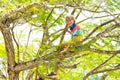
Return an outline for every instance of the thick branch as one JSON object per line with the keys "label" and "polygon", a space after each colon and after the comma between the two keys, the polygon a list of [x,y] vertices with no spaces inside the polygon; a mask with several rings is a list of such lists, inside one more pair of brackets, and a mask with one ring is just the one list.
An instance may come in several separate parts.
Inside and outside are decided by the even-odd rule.
{"label": "thick branch", "polygon": [[67,49],[58,53],[55,53],[47,54],[40,58],[36,59],[26,62],[16,65],[14,70],[18,72],[21,71],[28,69],[33,68],[39,65],[40,64],[45,63],[45,62],[53,59],[57,57],[58,58],[60,58],[64,56],[63,53],[67,52],[69,50]]}
{"label": "thick branch", "polygon": [[34,59],[34,60],[26,62],[16,65],[14,69],[16,72],[23,71],[24,70],[33,68],[39,65],[39,64],[44,62],[44,60],[40,59]]}
{"label": "thick branch", "polygon": [[9,79],[12,80],[16,79],[18,77],[16,76],[18,75],[14,76],[14,72],[13,72],[15,64],[15,59],[14,52],[14,48],[12,40],[12,37],[9,29],[5,27],[8,27],[6,26],[1,23],[0,26],[0,28],[2,32],[4,39],[5,45],[7,56],[8,57],[7,60],[8,64],[7,62],[8,68],[8,74],[13,76],[9,76]]}
{"label": "thick branch", "polygon": [[[75,9],[82,9],[82,10],[86,10],[91,12],[95,12],[95,11],[89,10],[82,7],[82,6],[73,6],[68,4],[65,5],[47,5],[47,4],[43,4],[43,3],[34,3],[24,7],[25,6],[18,8],[17,10],[12,10],[10,12],[8,12],[3,15],[0,20],[2,21],[4,20],[10,16],[14,15],[15,14],[19,12],[25,12],[26,10],[29,10],[30,8],[33,8],[33,7],[43,7],[43,8],[67,8],[67,7],[70,7]],[[97,11],[96,12],[97,12]]]}

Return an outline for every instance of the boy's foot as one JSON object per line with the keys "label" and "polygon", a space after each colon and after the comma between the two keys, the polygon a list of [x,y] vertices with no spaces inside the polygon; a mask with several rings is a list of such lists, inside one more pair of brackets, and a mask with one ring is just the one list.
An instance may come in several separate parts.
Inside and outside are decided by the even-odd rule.
{"label": "boy's foot", "polygon": [[57,74],[54,72],[50,72],[52,73],[47,74],[48,77],[53,78],[57,78]]}
{"label": "boy's foot", "polygon": [[78,49],[82,49],[82,46],[78,46]]}
{"label": "boy's foot", "polygon": [[73,69],[77,68],[77,65],[75,63],[73,66]]}

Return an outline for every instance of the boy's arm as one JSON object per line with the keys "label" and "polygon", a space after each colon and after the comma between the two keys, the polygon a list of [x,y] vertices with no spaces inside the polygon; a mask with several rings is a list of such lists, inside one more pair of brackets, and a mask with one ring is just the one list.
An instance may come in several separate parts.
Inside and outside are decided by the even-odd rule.
{"label": "boy's arm", "polygon": [[78,25],[77,24],[76,30],[80,30],[80,26]]}

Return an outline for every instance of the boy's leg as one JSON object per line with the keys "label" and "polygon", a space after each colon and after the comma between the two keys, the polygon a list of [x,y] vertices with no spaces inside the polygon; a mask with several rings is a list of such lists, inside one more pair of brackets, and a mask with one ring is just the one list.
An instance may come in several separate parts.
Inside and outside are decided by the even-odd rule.
{"label": "boy's leg", "polygon": [[48,76],[48,77],[57,79],[58,78],[57,74],[59,69],[59,66],[60,62],[56,62],[55,68],[54,71],[46,75]]}

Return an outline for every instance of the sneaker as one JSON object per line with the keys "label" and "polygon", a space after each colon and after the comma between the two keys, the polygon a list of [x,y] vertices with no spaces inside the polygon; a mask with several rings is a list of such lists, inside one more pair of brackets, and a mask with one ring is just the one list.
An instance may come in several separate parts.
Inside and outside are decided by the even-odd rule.
{"label": "sneaker", "polygon": [[57,74],[54,72],[50,72],[52,73],[47,74],[48,77],[53,78],[57,78]]}

